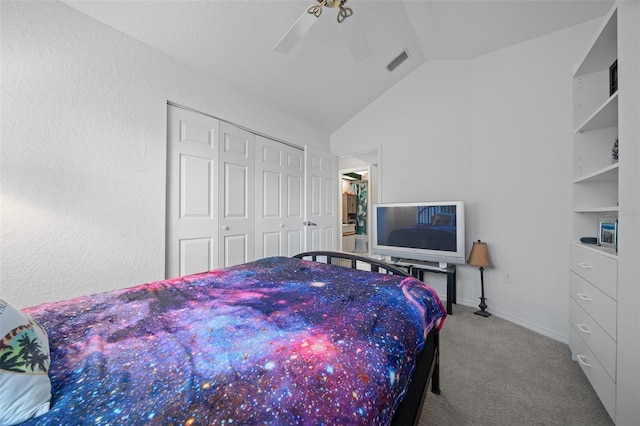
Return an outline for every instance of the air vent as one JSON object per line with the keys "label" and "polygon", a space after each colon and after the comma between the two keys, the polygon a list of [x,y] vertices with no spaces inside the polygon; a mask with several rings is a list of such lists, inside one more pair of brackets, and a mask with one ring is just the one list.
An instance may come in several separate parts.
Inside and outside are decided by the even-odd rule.
{"label": "air vent", "polygon": [[406,50],[404,50],[395,58],[387,65],[387,69],[391,72],[407,59],[409,58],[408,54]]}

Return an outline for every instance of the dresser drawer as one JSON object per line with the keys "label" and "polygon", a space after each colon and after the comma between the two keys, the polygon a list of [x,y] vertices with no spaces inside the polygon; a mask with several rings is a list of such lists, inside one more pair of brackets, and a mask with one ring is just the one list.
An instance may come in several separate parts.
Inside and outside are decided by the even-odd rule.
{"label": "dresser drawer", "polygon": [[578,335],[576,331],[573,327],[569,327],[569,338],[573,359],[577,360],[578,363],[590,382],[611,418],[615,420],[616,390],[615,384],[581,338]]}
{"label": "dresser drawer", "polygon": [[576,274],[570,271],[570,298],[574,301],[586,311],[614,341],[617,341],[617,302]]}
{"label": "dresser drawer", "polygon": [[601,364],[611,379],[615,382],[616,378],[616,343],[580,306],[572,299],[570,299],[570,307],[569,316],[571,325],[582,339]]}
{"label": "dresser drawer", "polygon": [[574,244],[570,246],[570,269],[588,281],[596,287],[614,299],[617,299],[617,260],[603,253]]}

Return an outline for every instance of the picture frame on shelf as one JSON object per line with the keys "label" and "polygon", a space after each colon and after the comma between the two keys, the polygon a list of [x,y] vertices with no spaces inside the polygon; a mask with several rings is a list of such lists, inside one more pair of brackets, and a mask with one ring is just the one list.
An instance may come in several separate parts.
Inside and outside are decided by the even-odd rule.
{"label": "picture frame on shelf", "polygon": [[609,68],[609,92],[610,96],[614,94],[617,91],[618,87],[618,78],[617,63],[617,59],[616,59]]}
{"label": "picture frame on shelf", "polygon": [[617,222],[613,221],[599,221],[598,238],[598,246],[609,247],[613,248],[617,247]]}

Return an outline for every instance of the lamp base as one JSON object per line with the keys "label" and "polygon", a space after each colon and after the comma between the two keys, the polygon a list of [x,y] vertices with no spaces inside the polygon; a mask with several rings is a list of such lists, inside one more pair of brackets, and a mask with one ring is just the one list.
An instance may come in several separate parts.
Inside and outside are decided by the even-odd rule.
{"label": "lamp base", "polygon": [[485,317],[487,317],[491,316],[491,313],[488,312],[483,310],[479,310],[479,311],[474,312],[474,314],[479,315]]}

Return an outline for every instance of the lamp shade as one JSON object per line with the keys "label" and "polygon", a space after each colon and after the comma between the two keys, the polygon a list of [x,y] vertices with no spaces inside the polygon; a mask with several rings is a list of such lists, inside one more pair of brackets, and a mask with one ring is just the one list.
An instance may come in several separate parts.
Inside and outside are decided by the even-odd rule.
{"label": "lamp shade", "polygon": [[468,259],[467,263],[472,266],[487,268],[492,266],[487,247],[487,243],[479,241],[474,242]]}

